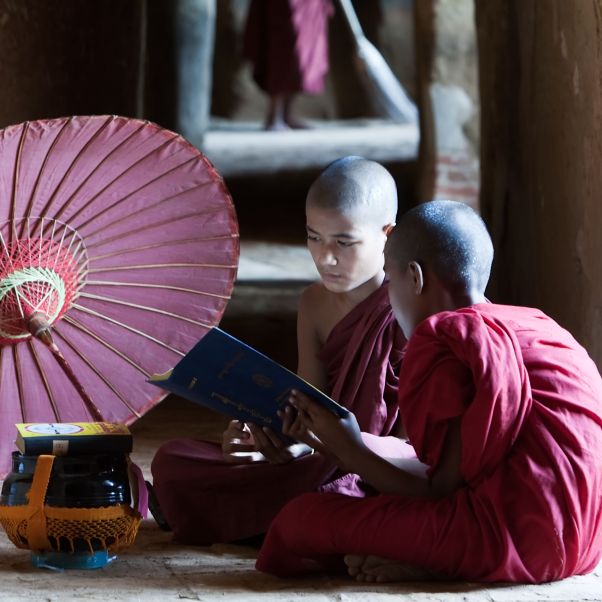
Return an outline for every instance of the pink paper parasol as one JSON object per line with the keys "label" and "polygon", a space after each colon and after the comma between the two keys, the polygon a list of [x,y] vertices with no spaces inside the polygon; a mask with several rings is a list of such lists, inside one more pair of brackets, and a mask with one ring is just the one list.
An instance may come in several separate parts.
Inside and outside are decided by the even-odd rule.
{"label": "pink paper parasol", "polygon": [[8,471],[16,423],[101,420],[131,423],[164,398],[145,380],[153,373],[168,371],[211,327],[219,323],[234,284],[239,252],[238,227],[232,201],[223,181],[206,158],[180,136],[147,122],[111,116],[42,120],[9,127],[0,131],[0,477]]}

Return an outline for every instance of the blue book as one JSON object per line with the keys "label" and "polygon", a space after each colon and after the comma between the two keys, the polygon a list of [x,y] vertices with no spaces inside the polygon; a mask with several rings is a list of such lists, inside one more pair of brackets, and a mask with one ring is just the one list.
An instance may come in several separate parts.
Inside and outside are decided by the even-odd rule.
{"label": "blue book", "polygon": [[282,422],[276,412],[286,406],[291,390],[295,389],[305,393],[338,416],[345,417],[350,412],[297,375],[263,354],[220,329],[214,326],[173,369],[164,374],[153,375],[148,382],[235,419],[268,427],[281,434]]}

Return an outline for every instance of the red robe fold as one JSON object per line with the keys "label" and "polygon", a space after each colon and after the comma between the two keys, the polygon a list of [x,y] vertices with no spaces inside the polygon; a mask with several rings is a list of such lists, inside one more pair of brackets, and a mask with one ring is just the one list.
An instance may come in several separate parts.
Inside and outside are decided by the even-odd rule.
{"label": "red robe fold", "polygon": [[[221,448],[213,443],[193,440],[173,440],[161,446],[152,462],[154,488],[164,515],[179,542],[204,544],[233,541],[264,533],[272,519],[284,504],[304,492],[314,491],[323,485],[325,490],[357,495],[365,495],[356,475],[340,475],[329,461],[319,454],[304,457],[284,465],[261,463],[234,465],[223,460]],[[375,435],[388,435],[397,425],[398,410],[397,405],[398,371],[405,340],[392,314],[385,284],[357,306],[335,326],[319,356],[326,363],[332,397],[357,413],[362,429]],[[385,455],[408,455],[414,451],[394,437],[374,438],[376,447]]]}
{"label": "red robe fold", "polygon": [[253,62],[253,75],[257,84],[271,96],[282,95],[289,95],[299,92],[315,94],[322,92],[324,85],[324,79],[329,67],[328,52],[328,21],[333,12],[331,0],[253,0],[250,5],[245,32],[244,47],[244,56]]}
{"label": "red robe fold", "polygon": [[273,522],[257,562],[258,569],[282,575],[303,573],[307,558],[324,564],[346,553],[376,555],[439,572],[450,577],[484,581],[543,582],[592,571],[602,556],[602,378],[584,349],[567,332],[537,309],[484,304],[432,316],[417,328],[408,345],[401,373],[399,403],[406,430],[419,458],[434,470],[441,459],[442,447],[450,419],[460,416],[462,445],[461,472],[466,485],[446,498],[434,502],[390,494],[361,499],[329,494],[307,494],[288,504]]}

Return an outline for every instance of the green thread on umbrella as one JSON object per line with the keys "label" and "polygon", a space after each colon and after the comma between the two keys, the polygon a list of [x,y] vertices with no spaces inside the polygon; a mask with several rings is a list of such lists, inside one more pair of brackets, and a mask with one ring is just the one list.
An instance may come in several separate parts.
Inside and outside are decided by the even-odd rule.
{"label": "green thread on umbrella", "polygon": [[[50,268],[42,267],[25,267],[6,275],[0,282],[0,306],[6,299],[13,307],[17,306],[20,316],[24,319],[29,315],[41,311],[47,316],[49,324],[53,322],[61,312],[66,300],[66,286],[60,275]],[[13,339],[27,338],[30,334],[24,330],[21,335],[14,332],[14,321],[17,316],[13,313],[6,322],[11,323],[12,327],[8,333],[4,326],[5,316],[0,315],[0,335]]]}
{"label": "green thread on umbrella", "polygon": [[60,221],[43,217],[27,217],[0,223],[0,344],[14,344],[34,336],[39,337],[32,329],[44,324],[44,332],[60,318],[77,297],[86,277],[88,260],[85,247],[77,231]]}

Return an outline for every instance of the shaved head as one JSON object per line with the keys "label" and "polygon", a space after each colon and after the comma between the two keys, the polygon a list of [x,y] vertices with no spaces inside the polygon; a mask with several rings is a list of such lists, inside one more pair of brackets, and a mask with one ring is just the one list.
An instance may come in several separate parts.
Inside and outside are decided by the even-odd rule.
{"label": "shaved head", "polygon": [[453,201],[439,200],[421,204],[406,213],[401,219],[387,242],[387,260],[395,261],[403,270],[411,261],[416,261],[423,269],[430,268],[446,288],[453,292],[467,292],[474,291],[483,294],[489,279],[493,257],[493,245],[489,234],[483,221],[477,213],[466,204]]}
{"label": "shaved head", "polygon": [[336,211],[348,216],[378,221],[379,225],[395,224],[397,210],[397,192],[395,182],[390,173],[379,163],[356,156],[349,156],[333,161],[319,176],[310,187],[307,197],[307,206]]}

